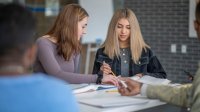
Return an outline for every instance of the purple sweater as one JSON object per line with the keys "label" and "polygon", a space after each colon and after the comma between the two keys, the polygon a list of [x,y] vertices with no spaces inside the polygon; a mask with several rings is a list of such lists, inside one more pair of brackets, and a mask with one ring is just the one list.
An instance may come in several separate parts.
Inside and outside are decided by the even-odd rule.
{"label": "purple sweater", "polygon": [[95,75],[89,74],[91,75],[85,74],[81,74],[77,73],[78,66],[79,62],[80,54],[72,55],[70,61],[65,61],[63,57],[57,54],[56,45],[56,44],[52,42],[48,39],[44,37],[40,37],[42,38],[37,39],[36,44],[38,48],[37,54],[36,61],[34,65],[34,72],[40,72],[52,75],[59,78],[64,80],[68,82],[69,83],[77,84],[82,83],[95,83],[97,79],[97,75]]}

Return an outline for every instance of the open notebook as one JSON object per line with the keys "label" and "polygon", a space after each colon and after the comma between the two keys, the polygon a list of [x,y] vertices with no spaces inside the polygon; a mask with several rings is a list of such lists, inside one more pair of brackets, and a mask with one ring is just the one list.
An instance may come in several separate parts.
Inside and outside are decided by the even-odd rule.
{"label": "open notebook", "polygon": [[140,78],[139,78],[136,76],[131,77],[131,79],[132,79],[145,84],[156,85],[161,85],[159,84],[164,85],[168,85],[171,81],[167,79],[156,78],[151,76],[146,75],[144,76]]}
{"label": "open notebook", "polygon": [[111,107],[116,107],[123,106],[134,105],[145,104],[149,102],[149,101],[146,97],[138,96],[140,95],[128,97],[129,96],[122,96],[117,92],[108,92],[106,91],[117,90],[117,88],[111,88],[113,89],[108,89],[100,91],[88,92],[80,94],[75,94],[76,97],[79,103],[80,103],[93,106],[104,108]]}

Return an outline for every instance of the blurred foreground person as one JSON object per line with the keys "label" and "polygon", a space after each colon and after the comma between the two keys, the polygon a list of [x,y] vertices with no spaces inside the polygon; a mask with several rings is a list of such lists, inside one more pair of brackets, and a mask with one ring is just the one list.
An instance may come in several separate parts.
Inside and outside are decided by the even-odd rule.
{"label": "blurred foreground person", "polygon": [[77,112],[78,110],[77,105],[72,94],[68,86],[63,82],[57,79],[55,79],[46,75],[40,74],[31,74],[29,71],[35,58],[36,48],[34,44],[34,40],[33,36],[35,32],[35,21],[32,14],[25,8],[19,5],[15,4],[1,4],[0,7],[0,112]]}

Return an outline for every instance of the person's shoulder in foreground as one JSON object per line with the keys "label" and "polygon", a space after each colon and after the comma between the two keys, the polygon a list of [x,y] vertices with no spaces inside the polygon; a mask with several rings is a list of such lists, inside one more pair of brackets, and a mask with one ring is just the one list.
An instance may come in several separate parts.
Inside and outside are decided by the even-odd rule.
{"label": "person's shoulder in foreground", "polygon": [[10,3],[12,4],[0,4],[0,112],[78,112],[77,104],[68,85],[60,80],[49,77],[51,76],[47,76],[40,74],[32,74],[30,69],[35,59],[36,49],[34,37],[35,31],[35,19],[30,11],[23,6],[16,4]]}
{"label": "person's shoulder in foreground", "polygon": [[0,89],[2,90],[0,93],[0,111],[3,112],[77,112],[79,111],[78,106],[73,95],[72,96],[71,90],[67,84],[67,83],[49,76],[41,74],[31,74],[33,75],[28,75],[16,77],[1,77],[0,80]]}

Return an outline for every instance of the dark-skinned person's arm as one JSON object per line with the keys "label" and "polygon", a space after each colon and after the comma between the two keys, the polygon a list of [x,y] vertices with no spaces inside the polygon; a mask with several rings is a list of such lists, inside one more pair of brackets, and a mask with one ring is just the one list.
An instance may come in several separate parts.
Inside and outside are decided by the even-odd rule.
{"label": "dark-skinned person's arm", "polygon": [[151,99],[160,99],[162,101],[172,104],[180,106],[189,107],[190,107],[189,101],[188,99],[189,95],[188,95],[191,88],[191,84],[184,85],[177,87],[173,87],[165,85],[151,85],[143,84],[139,82],[133,80],[129,78],[121,78],[119,79],[124,80],[128,87],[126,88],[124,88],[121,84],[120,87],[118,89],[119,93],[123,96],[133,96],[139,94],[143,95],[141,96],[146,96]]}

